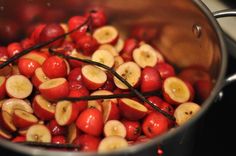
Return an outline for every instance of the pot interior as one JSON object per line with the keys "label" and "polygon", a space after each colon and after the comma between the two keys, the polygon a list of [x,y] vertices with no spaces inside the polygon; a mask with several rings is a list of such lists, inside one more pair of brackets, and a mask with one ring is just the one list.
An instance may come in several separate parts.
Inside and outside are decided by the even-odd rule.
{"label": "pot interior", "polygon": [[[14,37],[4,40],[2,35],[0,35],[0,45],[7,42],[16,40],[24,36],[22,32],[30,31],[31,26],[37,23],[44,22],[52,23],[50,22],[62,21],[66,22],[71,15],[79,15],[87,9],[91,8],[91,6],[102,7],[106,11],[110,22],[123,32],[119,35],[125,38],[134,27],[141,26],[149,30],[156,32],[156,35],[152,42],[160,51],[165,56],[166,60],[172,64],[178,69],[180,69],[191,66],[200,66],[210,73],[211,77],[216,81],[220,75],[222,63],[223,60],[221,51],[220,42],[214,27],[207,16],[199,8],[193,1],[186,0],[182,0],[181,3],[177,0],[145,0],[140,1],[134,0],[98,0],[94,1],[90,0],[69,0],[65,1],[57,0],[20,0],[16,1],[12,0],[7,0],[9,1],[0,2],[0,22],[2,26],[10,22],[17,26],[18,31]],[[3,33],[0,26],[0,34]]]}

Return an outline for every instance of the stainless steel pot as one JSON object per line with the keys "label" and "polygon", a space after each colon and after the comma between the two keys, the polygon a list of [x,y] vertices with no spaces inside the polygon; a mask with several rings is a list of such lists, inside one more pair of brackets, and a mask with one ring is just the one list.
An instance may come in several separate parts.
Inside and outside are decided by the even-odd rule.
{"label": "stainless steel pot", "polygon": [[[170,62],[180,69],[186,67],[193,65],[199,65],[205,68],[216,82],[209,97],[202,104],[202,108],[200,112],[184,125],[180,127],[171,130],[167,133],[153,139],[149,142],[133,146],[121,151],[112,152],[106,155],[152,155],[158,144],[162,145],[165,151],[164,155],[171,155],[180,156],[188,155],[193,144],[194,135],[197,128],[197,122],[203,115],[207,113],[208,108],[213,104],[218,94],[224,86],[236,80],[236,74],[230,77],[225,79],[225,75],[227,63],[227,55],[221,30],[215,18],[231,15],[235,15],[236,11],[221,12],[217,12],[213,15],[201,1],[197,0],[182,0],[181,2],[177,0],[147,0],[143,1],[131,0],[83,0],[54,1],[46,0],[42,2],[30,0],[26,1],[13,1],[9,0],[5,2],[6,9],[1,9],[0,16],[0,20],[7,17],[11,20],[16,20],[18,8],[23,2],[25,5],[33,3],[43,6],[47,10],[58,8],[63,11],[63,15],[69,15],[81,12],[90,5],[94,5],[103,7],[109,16],[113,24],[117,26],[124,31],[122,35],[126,35],[130,28],[138,24],[144,24],[158,29],[159,35],[154,42],[166,58]],[[32,148],[12,143],[0,138],[0,145],[20,153],[31,155],[40,155],[49,156],[53,155],[62,156],[66,155],[71,156],[83,155],[87,156],[98,155],[105,155],[103,154],[54,151],[50,151],[37,148]]]}

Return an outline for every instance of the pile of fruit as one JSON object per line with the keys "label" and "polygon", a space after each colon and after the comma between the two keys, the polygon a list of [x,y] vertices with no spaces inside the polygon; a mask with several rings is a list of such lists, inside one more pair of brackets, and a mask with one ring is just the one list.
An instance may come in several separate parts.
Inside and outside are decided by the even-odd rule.
{"label": "pile of fruit", "polygon": [[[151,44],[150,40],[146,40],[147,35],[145,30],[134,29],[129,38],[122,38],[116,27],[108,24],[106,15],[102,9],[86,13],[82,16],[72,16],[67,23],[41,24],[36,26],[32,33],[26,38],[20,42],[11,43],[6,47],[0,46],[1,67],[0,72],[0,137],[19,143],[32,143],[69,144],[76,145],[78,151],[91,151],[106,152],[127,147],[138,143],[145,142],[152,138],[167,132],[171,128],[183,124],[199,110],[200,106],[196,103],[195,92],[204,100],[212,86],[209,74],[197,67],[189,68],[177,74],[173,66],[167,63],[158,49]],[[208,85],[208,89],[201,90],[202,86]]]}

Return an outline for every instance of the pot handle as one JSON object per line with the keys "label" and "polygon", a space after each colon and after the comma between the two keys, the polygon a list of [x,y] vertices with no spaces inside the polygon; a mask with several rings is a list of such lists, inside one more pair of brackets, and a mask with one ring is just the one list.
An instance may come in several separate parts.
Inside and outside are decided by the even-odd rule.
{"label": "pot handle", "polygon": [[236,9],[224,9],[226,10],[221,10],[214,12],[213,11],[213,16],[216,18],[228,17],[232,16],[236,16]]}
{"label": "pot handle", "polygon": [[[227,17],[236,16],[236,9],[224,9],[226,10],[221,10],[213,12],[213,16],[216,18],[220,18]],[[227,86],[234,82],[236,82],[236,73],[234,74],[233,74],[229,76],[225,79],[224,84],[223,84],[221,89],[222,89]],[[221,100],[223,96],[223,91],[220,91],[218,95],[218,98],[215,100],[217,101]]]}

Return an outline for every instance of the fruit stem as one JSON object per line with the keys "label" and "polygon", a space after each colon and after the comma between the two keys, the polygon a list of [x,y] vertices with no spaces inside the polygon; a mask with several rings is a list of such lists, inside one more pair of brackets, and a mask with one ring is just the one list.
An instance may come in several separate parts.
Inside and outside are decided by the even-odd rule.
{"label": "fruit stem", "polygon": [[158,107],[145,98],[144,95],[134,88],[121,76],[112,68],[109,67],[101,63],[86,59],[77,58],[67,55],[62,54],[55,51],[51,48],[49,48],[49,52],[54,55],[56,55],[62,57],[66,59],[70,59],[79,61],[84,63],[91,64],[97,66],[98,66],[105,69],[115,76],[118,79],[126,85],[134,94],[144,102],[145,102],[151,106],[152,108],[165,116],[169,119],[175,121],[175,117],[166,112],[162,110]]}
{"label": "fruit stem", "polygon": [[44,47],[64,37],[76,31],[82,27],[88,24],[91,20],[91,16],[88,16],[88,17],[84,23],[72,30],[68,32],[51,39],[45,42],[37,44],[29,48],[25,49],[17,54],[13,56],[6,61],[1,64],[0,65],[0,69],[1,69],[6,66],[23,56],[34,50]]}
{"label": "fruit stem", "polygon": [[[95,100],[106,99],[121,98],[127,98],[136,97],[137,95],[133,93],[129,93],[125,94],[120,94],[104,95],[95,95],[89,96],[73,97],[67,97],[60,100],[78,101],[86,101]],[[160,93],[156,91],[152,92],[148,92],[142,94],[145,96],[149,96],[160,95]]]}
{"label": "fruit stem", "polygon": [[18,142],[21,144],[29,146],[38,147],[53,148],[59,148],[74,149],[80,149],[80,146],[71,144],[55,144],[51,143],[37,142],[32,142],[26,141],[28,142]]}

